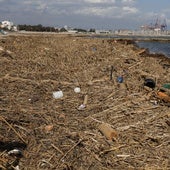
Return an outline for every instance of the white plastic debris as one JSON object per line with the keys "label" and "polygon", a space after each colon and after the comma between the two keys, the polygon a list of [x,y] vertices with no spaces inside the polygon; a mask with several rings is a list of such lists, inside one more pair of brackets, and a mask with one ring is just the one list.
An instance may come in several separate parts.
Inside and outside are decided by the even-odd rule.
{"label": "white plastic debris", "polygon": [[81,89],[79,87],[75,87],[74,90],[75,93],[80,93]]}
{"label": "white plastic debris", "polygon": [[20,170],[19,165],[15,166],[17,167],[14,167],[15,170]]}
{"label": "white plastic debris", "polygon": [[63,93],[60,89],[60,91],[53,92],[53,97],[56,99],[62,98],[63,97]]}
{"label": "white plastic debris", "polygon": [[8,155],[21,156],[22,155],[22,151],[18,149],[12,149],[14,150],[10,150],[8,153]]}
{"label": "white plastic debris", "polygon": [[78,110],[84,110],[86,106],[83,104],[81,104],[78,108]]}

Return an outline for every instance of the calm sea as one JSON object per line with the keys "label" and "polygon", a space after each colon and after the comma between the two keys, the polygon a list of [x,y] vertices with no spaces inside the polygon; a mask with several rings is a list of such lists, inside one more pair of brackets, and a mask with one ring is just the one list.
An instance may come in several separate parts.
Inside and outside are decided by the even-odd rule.
{"label": "calm sea", "polygon": [[[117,35],[113,36],[102,36],[98,35],[100,36],[93,36],[93,38],[107,38],[124,39],[129,39],[135,41],[137,45],[141,48],[145,48],[149,50],[150,53],[154,53],[154,54],[158,53],[159,54],[163,54],[169,58],[170,58],[170,36],[165,37],[159,36],[155,37],[149,36],[115,36]],[[166,41],[162,41],[163,38]],[[149,38],[150,40],[150,41],[148,40]]]}
{"label": "calm sea", "polygon": [[150,53],[160,53],[166,55],[169,59],[170,57],[170,42],[156,41],[157,42],[153,41],[137,41],[136,44],[141,48],[146,48],[148,49]]}

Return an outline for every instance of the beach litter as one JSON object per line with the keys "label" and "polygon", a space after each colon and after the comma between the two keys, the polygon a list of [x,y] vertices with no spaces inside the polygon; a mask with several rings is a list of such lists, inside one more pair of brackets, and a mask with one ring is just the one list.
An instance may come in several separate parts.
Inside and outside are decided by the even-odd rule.
{"label": "beach litter", "polygon": [[53,98],[58,99],[63,97],[63,92],[61,90],[53,92]]}
{"label": "beach litter", "polygon": [[107,139],[108,140],[112,140],[117,141],[118,136],[118,132],[117,134],[116,130],[113,129],[110,125],[106,123],[101,123],[103,124],[100,124],[98,128],[101,132]]}
{"label": "beach litter", "polygon": [[82,90],[78,87],[75,87],[74,90],[75,93],[80,93],[81,91]]}
{"label": "beach litter", "polygon": [[45,131],[48,132],[53,130],[54,126],[55,125],[46,125],[44,128]]}
{"label": "beach litter", "polygon": [[23,156],[22,151],[18,149],[15,149],[8,151],[8,155],[12,156],[21,157]]}
{"label": "beach litter", "polygon": [[123,76],[118,76],[117,79],[118,84],[119,83],[123,83]]}
{"label": "beach litter", "polygon": [[84,110],[86,107],[88,99],[88,95],[85,95],[84,98],[83,104],[81,104],[78,108],[78,110]]}
{"label": "beach litter", "polygon": [[157,92],[158,99],[159,98],[164,101],[166,102],[170,102],[170,96],[163,92],[159,91],[160,92]]}
{"label": "beach litter", "polygon": [[[170,150],[169,145],[169,120],[170,116],[169,111],[169,97],[168,88],[161,89],[164,84],[169,84],[169,80],[170,71],[169,67],[164,68],[165,64],[170,66],[170,60],[160,55],[151,55],[146,52],[138,54],[140,50],[128,42],[113,39],[91,38],[78,34],[74,35],[41,33],[35,34],[27,33],[24,35],[6,36],[4,40],[0,40],[0,47],[4,48],[0,52],[0,90],[0,160],[0,169],[10,168],[13,170],[16,165],[11,164],[17,157],[8,155],[8,151],[15,149],[21,150],[24,155],[18,164],[20,169],[46,169],[50,170],[55,169],[59,170],[78,169],[106,169],[110,170],[115,169],[169,169],[169,156]],[[146,78],[154,80],[155,84],[151,81],[151,88],[144,85]],[[7,49],[13,53],[13,58],[7,58]],[[118,76],[123,77],[123,83],[117,81]],[[92,47],[96,47],[97,51],[93,52]],[[22,149],[22,145],[26,143],[26,146]],[[122,72],[125,69],[127,73]],[[51,50],[44,50],[48,48]]]}
{"label": "beach litter", "polygon": [[164,83],[162,87],[168,89],[170,89],[170,83],[166,83],[165,85]]}
{"label": "beach litter", "polygon": [[144,81],[144,86],[146,86],[153,89],[154,87],[155,89],[156,84],[154,80],[150,78],[146,78]]}

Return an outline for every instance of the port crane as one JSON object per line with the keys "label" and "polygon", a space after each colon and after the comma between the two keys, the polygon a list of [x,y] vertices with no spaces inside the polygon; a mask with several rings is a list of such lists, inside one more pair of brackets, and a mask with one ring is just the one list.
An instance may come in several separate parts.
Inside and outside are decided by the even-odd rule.
{"label": "port crane", "polygon": [[166,31],[167,30],[167,26],[166,19],[162,20],[164,21],[162,23],[161,20],[157,18],[154,24],[152,23],[148,24],[150,25],[145,25],[141,26],[141,29],[143,30],[147,30],[162,31]]}

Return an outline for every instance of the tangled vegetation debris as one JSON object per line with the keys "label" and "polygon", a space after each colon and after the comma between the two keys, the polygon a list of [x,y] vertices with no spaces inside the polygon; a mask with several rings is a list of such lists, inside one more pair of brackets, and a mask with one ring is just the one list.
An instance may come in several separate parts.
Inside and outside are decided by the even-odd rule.
{"label": "tangled vegetation debris", "polygon": [[[136,48],[132,43],[125,41],[84,37],[79,37],[68,35],[61,35],[36,34],[32,35],[8,36],[0,42],[0,139],[0,169],[41,169],[75,170],[114,169],[169,169],[170,138],[169,134],[170,122],[169,101],[165,101],[157,95],[162,85],[170,82],[170,60],[162,56],[148,54],[145,50]],[[155,87],[151,88],[144,85],[146,78],[151,79],[155,82]],[[21,151],[22,156],[18,157],[15,155],[7,154],[13,149]],[[62,98],[56,98],[52,96],[54,91],[62,91]],[[75,87],[80,87],[79,94],[74,91]],[[83,103],[85,107],[82,109],[78,109]],[[118,81],[117,77],[121,77],[121,81]],[[160,91],[167,94],[166,91]]]}

